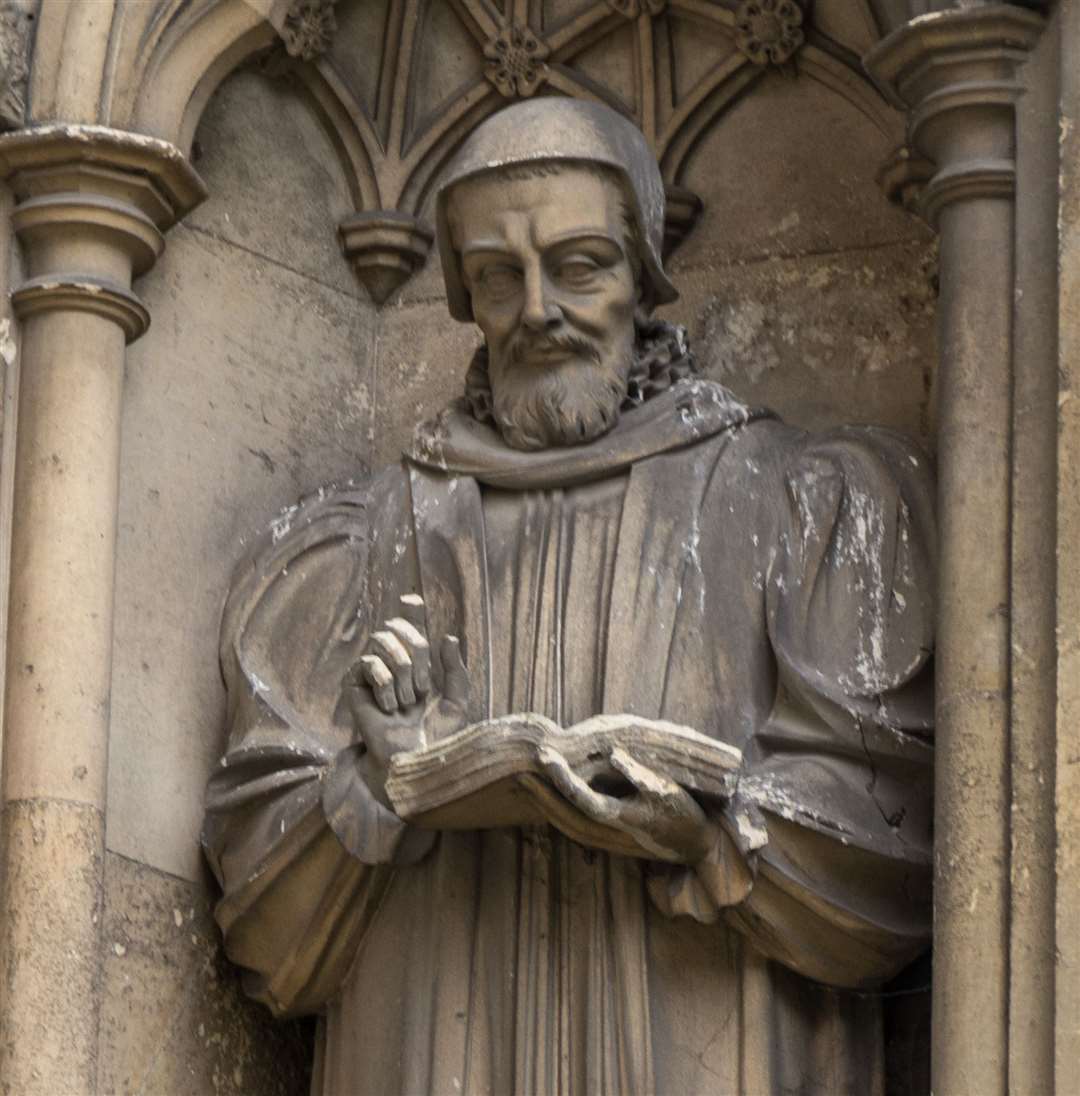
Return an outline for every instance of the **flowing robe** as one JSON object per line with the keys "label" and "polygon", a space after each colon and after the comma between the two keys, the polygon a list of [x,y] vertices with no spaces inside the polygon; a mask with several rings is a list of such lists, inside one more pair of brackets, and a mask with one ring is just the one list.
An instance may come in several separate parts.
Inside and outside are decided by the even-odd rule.
{"label": "flowing robe", "polygon": [[[279,519],[237,576],[223,622],[222,660],[229,693],[230,746],[209,788],[205,848],[225,893],[217,911],[230,956],[247,970],[248,990],[280,1014],[323,1013],[316,1093],[872,1093],[882,1091],[880,1011],[872,998],[829,987],[872,987],[924,948],[929,932],[933,520],[926,458],[891,432],[851,427],[814,437],[746,409],[715,384],[692,380],[648,401],[602,441],[563,451],[517,454],[458,412],[444,416],[409,459],[361,488],[319,497]],[[530,709],[567,724],[600,712],[626,712],[683,723],[743,750],[738,791],[726,813],[727,857],[692,870],[583,849],[548,827],[433,834],[405,824],[374,799],[358,773],[356,736],[339,701],[343,681],[374,631],[410,591],[425,597],[431,636],[460,635],[470,674],[470,719]]]}

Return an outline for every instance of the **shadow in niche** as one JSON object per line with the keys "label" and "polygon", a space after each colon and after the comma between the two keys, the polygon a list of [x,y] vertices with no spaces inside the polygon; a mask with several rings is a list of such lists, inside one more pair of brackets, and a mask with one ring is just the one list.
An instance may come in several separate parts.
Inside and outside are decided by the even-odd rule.
{"label": "shadow in niche", "polygon": [[910,965],[883,988],[883,1019],[885,1046],[885,1096],[928,1096],[930,1089],[931,991],[932,954],[928,951]]}

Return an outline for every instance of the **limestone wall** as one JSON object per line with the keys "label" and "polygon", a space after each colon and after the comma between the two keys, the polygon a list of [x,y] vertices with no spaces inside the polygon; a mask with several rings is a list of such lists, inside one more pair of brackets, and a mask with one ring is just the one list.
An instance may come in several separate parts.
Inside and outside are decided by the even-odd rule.
{"label": "limestone wall", "polygon": [[332,227],[350,210],[349,197],[324,131],[295,95],[259,75],[240,71],[222,86],[202,119],[195,158],[212,197],[171,234],[166,254],[138,287],[153,316],[153,325],[128,358],[124,411],[107,823],[104,1008],[99,1078],[102,1093],[291,1093],[305,1091],[309,1040],[296,1025],[273,1025],[263,1010],[242,998],[236,973],[223,959],[210,913],[213,891],[198,846],[204,784],[222,749],[224,695],[217,664],[216,633],[229,575],[252,535],[300,495],[332,480],[364,475],[370,466],[375,415],[376,315],[339,252]]}

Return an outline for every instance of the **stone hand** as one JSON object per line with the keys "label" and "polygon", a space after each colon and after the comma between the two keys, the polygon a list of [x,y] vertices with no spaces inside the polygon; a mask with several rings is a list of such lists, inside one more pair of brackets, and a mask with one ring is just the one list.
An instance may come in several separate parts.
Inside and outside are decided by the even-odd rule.
{"label": "stone hand", "polygon": [[[373,792],[386,804],[384,785],[391,757],[397,753],[421,747],[465,727],[469,684],[457,637],[445,635],[434,653],[427,637],[426,611],[421,597],[407,594],[400,599],[401,615],[390,619],[371,635],[364,654],[346,679],[345,696],[358,738],[366,749],[360,765]],[[436,688],[435,680],[442,680],[442,689]]]}
{"label": "stone hand", "polygon": [[565,758],[555,750],[545,750],[542,758],[545,774],[562,796],[587,819],[602,826],[627,833],[643,849],[660,860],[693,865],[705,858],[714,846],[719,834],[718,826],[709,820],[700,806],[688,792],[675,782],[640,763],[624,750],[616,747],[608,759],[612,768],[626,780],[633,790],[628,796],[617,796],[598,791],[573,770]]}

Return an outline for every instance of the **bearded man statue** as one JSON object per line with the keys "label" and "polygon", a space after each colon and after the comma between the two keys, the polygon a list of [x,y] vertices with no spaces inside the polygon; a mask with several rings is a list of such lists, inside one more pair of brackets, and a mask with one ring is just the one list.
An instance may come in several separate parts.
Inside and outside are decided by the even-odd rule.
{"label": "bearded man statue", "polygon": [[[221,655],[229,699],[229,747],[209,786],[204,846],[224,893],[217,911],[230,957],[246,969],[247,990],[280,1015],[321,1014],[315,1093],[719,1093],[879,1094],[883,1089],[881,1008],[870,993],[926,947],[929,931],[934,525],[927,458],[891,431],[849,427],[810,437],[701,376],[681,329],[651,316],[677,295],[662,267],[663,182],[643,136],[617,113],[596,104],[543,97],[506,108],[475,129],[449,167],[437,201],[437,230],[451,316],[480,326],[485,342],[468,369],[465,397],[420,428],[402,463],[347,491],[324,491],[275,524],[237,573],[224,616]],[[386,783],[396,758],[489,719],[533,713],[571,729],[594,716],[631,717],[645,730],[678,724],[740,753],[727,796],[700,796],[642,756],[609,759],[624,783],[603,783],[549,749],[526,780],[538,817],[513,826],[481,795],[453,829],[404,819]]]}

